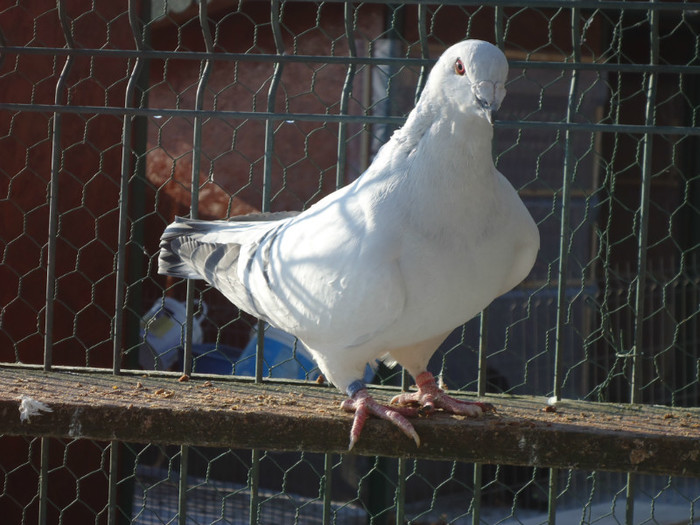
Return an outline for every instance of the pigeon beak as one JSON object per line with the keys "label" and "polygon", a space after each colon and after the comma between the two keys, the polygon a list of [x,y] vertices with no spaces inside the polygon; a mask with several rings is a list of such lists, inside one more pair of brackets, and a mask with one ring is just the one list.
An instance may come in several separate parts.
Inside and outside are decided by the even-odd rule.
{"label": "pigeon beak", "polygon": [[498,109],[498,103],[490,103],[486,100],[481,98],[476,98],[479,104],[483,110],[486,118],[490,124],[493,124],[493,112]]}
{"label": "pigeon beak", "polygon": [[472,85],[472,91],[478,104],[484,112],[484,115],[490,124],[493,124],[493,112],[498,110],[505,94],[505,89],[500,83],[483,80]]}
{"label": "pigeon beak", "polygon": [[493,113],[491,108],[489,107],[485,107],[484,109],[485,115],[488,121],[492,126],[493,124]]}

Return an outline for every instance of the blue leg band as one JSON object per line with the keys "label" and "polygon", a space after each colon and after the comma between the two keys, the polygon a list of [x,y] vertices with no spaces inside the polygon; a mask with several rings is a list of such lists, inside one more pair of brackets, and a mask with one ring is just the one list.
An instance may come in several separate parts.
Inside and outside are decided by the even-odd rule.
{"label": "blue leg band", "polygon": [[366,387],[363,381],[359,380],[355,380],[347,387],[346,391],[349,397],[353,397],[359,390],[366,388]]}

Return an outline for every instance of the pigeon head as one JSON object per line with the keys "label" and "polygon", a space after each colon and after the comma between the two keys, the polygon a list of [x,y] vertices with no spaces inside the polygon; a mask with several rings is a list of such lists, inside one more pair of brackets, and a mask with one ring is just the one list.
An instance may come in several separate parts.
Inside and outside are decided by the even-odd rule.
{"label": "pigeon head", "polygon": [[424,93],[432,100],[437,100],[461,112],[474,114],[486,119],[492,124],[492,112],[499,108],[506,94],[505,83],[508,72],[508,65],[505,55],[495,46],[487,42],[478,40],[467,40],[453,45],[444,52],[431,71]]}

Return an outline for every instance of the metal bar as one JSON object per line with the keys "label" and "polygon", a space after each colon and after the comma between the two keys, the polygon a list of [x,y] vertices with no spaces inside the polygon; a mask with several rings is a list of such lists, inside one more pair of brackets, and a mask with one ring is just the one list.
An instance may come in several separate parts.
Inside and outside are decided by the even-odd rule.
{"label": "metal bar", "polygon": [[[119,202],[119,218],[115,283],[115,313],[112,326],[113,346],[113,357],[112,370],[113,374],[120,374],[125,325],[124,318],[127,267],[126,260],[126,247],[129,230],[128,218],[129,206],[129,183],[131,172],[133,121],[127,110],[132,105],[137,85],[141,82],[144,71],[144,57],[138,56],[131,71],[125,92],[124,104],[125,112],[123,119],[121,171]],[[107,525],[115,525],[117,521],[118,480],[120,469],[119,441],[111,440],[109,448],[109,460],[107,516]],[[129,24],[137,51],[144,48],[140,27],[140,14],[133,0],[128,0],[128,8]]]}
{"label": "metal bar", "polygon": [[115,525],[117,517],[117,489],[119,466],[119,452],[120,442],[116,440],[111,440],[109,447],[109,464],[108,487],[108,498],[107,507],[108,511],[107,520],[108,525]]}
{"label": "metal bar", "polygon": [[[612,332],[611,297],[611,292],[613,285],[611,281],[612,269],[609,264],[604,263],[611,260],[612,246],[610,239],[610,228],[601,228],[599,242],[603,249],[600,260],[604,262],[599,266],[601,275],[600,284],[600,289],[602,300],[600,307],[601,319],[601,331]],[[623,19],[623,13],[620,13],[618,19],[610,21],[611,27],[605,29],[606,37],[601,44],[606,48],[610,49],[614,56],[623,56],[622,39],[615,36],[618,32],[618,28]],[[616,185],[616,172],[608,166],[602,167],[603,173],[603,183],[609,197],[605,209],[608,214],[609,220],[612,221],[614,196]],[[617,90],[610,89],[609,103],[611,110],[609,118],[616,124],[620,122],[621,102],[621,83],[619,71],[617,75]],[[614,136],[612,140],[612,153],[613,159],[616,153],[619,137]]]}
{"label": "metal bar", "polygon": [[332,508],[332,500],[331,496],[332,490],[332,477],[333,455],[327,452],[324,456],[324,471],[322,483],[322,490],[323,506],[322,521],[323,525],[330,525],[333,517]]}
{"label": "metal bar", "polygon": [[[480,315],[480,326],[478,356],[477,387],[477,396],[484,396],[486,392],[487,372],[487,359],[488,325],[489,311],[487,307]],[[481,522],[481,512],[483,469],[482,463],[474,463],[473,484],[472,525],[479,525]]]}
{"label": "metal bar", "polygon": [[[201,158],[202,142],[202,126],[205,116],[199,114],[194,117],[193,126],[193,140],[191,186],[190,217],[194,219],[198,219]],[[183,360],[183,374],[191,376],[193,364],[192,339],[195,304],[194,300],[196,289],[195,280],[189,279],[186,286],[186,317],[184,331]],[[204,62],[201,72],[196,94],[194,108],[198,113],[204,106],[204,101],[207,83],[213,66],[213,61],[209,59]],[[213,52],[214,47],[210,29],[207,11],[208,2],[199,2],[199,20],[205,47],[209,54]]]}
{"label": "metal bar", "polygon": [[[261,207],[261,211],[266,212],[270,211],[271,199],[271,184],[274,149],[274,125],[272,119],[267,119],[265,129],[265,142],[264,161],[263,190]],[[284,44],[281,33],[280,22],[280,0],[271,0],[271,22],[273,35],[277,53],[281,57],[284,53]],[[275,62],[267,99],[267,113],[274,113],[275,101],[283,70],[283,62],[279,60]]]}
{"label": "metal bar", "polygon": [[[655,6],[652,0],[645,1],[639,0],[632,1],[628,0],[575,0],[578,8],[609,9],[651,10],[655,11],[666,10],[691,10],[691,2],[665,2]],[[445,5],[472,6],[504,6],[523,7],[523,0],[444,0],[439,3]],[[571,8],[571,0],[528,0],[528,6],[546,8]],[[376,0],[372,3],[396,5],[395,0]],[[402,4],[418,4],[423,0],[406,0]],[[346,0],[328,0],[329,3],[340,2]]]}
{"label": "metal bar", "polygon": [[397,484],[395,494],[395,524],[401,524],[405,523],[405,511],[406,489],[406,480],[408,472],[407,465],[408,460],[404,457],[399,457],[397,461],[398,462],[397,471]]}
{"label": "metal bar", "polygon": [[636,490],[636,478],[632,472],[628,472],[627,477],[626,491],[625,512],[625,525],[634,525],[634,502]]}
{"label": "metal bar", "polygon": [[[341,188],[346,182],[347,122],[342,121],[338,123],[338,138],[337,153],[336,176],[336,188]],[[339,111],[340,115],[346,115],[348,112],[349,102],[352,91],[355,73],[355,64],[348,64],[348,66],[340,100],[340,107]],[[357,55],[356,46],[352,24],[353,6],[351,3],[345,3],[344,20],[346,37],[348,42],[348,49],[349,55],[353,57]]]}
{"label": "metal bar", "polygon": [[[261,212],[269,212],[271,207],[271,185],[274,150],[274,130],[273,119],[265,121],[265,134],[262,195]],[[251,525],[258,524],[260,463],[260,453],[259,449],[253,449],[251,453],[250,484],[250,508],[249,521]],[[282,37],[280,25],[281,12],[279,0],[271,0],[271,26],[277,55],[282,56],[284,52],[284,43]],[[259,320],[257,324],[257,339],[255,373],[255,383],[262,382],[264,350],[264,333],[265,327],[263,322]],[[267,99],[267,112],[272,113],[275,107],[275,101],[283,69],[283,63],[280,59],[275,62]]]}
{"label": "metal bar", "polygon": [[[129,230],[128,217],[128,207],[129,181],[131,173],[131,156],[132,118],[128,111],[133,99],[135,90],[143,68],[143,59],[140,57],[135,60],[134,66],[130,74],[125,93],[124,105],[125,111],[123,119],[120,192],[118,205],[119,215],[116,266],[115,314],[112,322],[113,352],[113,374],[119,374],[121,367],[121,360],[123,341],[126,268],[126,247]],[[133,0],[128,1],[128,10],[130,26],[136,47],[140,48],[142,44],[139,34],[139,20]]]}
{"label": "metal bar", "polygon": [[[427,5],[421,2],[418,6],[417,18],[418,26],[418,30],[421,52],[421,58],[425,61],[429,61],[429,46],[426,27],[427,23]],[[428,69],[426,65],[421,65],[419,77],[417,83],[415,97],[415,103],[417,103],[427,80],[428,74]]]}
{"label": "metal bar", "polygon": [[[136,116],[158,117],[162,116],[187,118],[192,117],[215,117],[221,119],[254,120],[285,120],[319,122],[339,122],[402,125],[406,118],[397,116],[353,115],[256,112],[247,112],[216,110],[161,109],[153,108],[130,108],[130,114]],[[700,127],[682,126],[655,126],[574,122],[546,121],[515,121],[495,120],[495,126],[510,129],[539,129],[582,132],[588,133],[601,132],[620,134],[677,135],[686,136],[700,136]],[[32,104],[0,103],[0,110],[23,112],[88,114],[106,114],[123,116],[125,110],[121,107],[97,106],[73,106],[50,104]]]}
{"label": "metal bar", "polygon": [[[407,64],[403,61],[386,66],[379,66],[370,70],[370,76],[371,102],[367,109],[371,110],[373,114],[382,117],[388,117],[396,105],[396,76]],[[390,4],[383,9],[384,15],[384,30],[381,37],[372,45],[372,52],[375,56],[400,58],[404,54],[402,50],[402,41],[405,23],[405,8],[398,4]],[[389,140],[394,129],[403,122],[392,125],[379,125],[373,126],[370,142],[370,151],[374,154]]]}
{"label": "metal bar", "polygon": [[[62,56],[90,56],[110,58],[138,58],[170,60],[171,59],[204,61],[209,59],[223,62],[292,63],[308,63],[369,65],[373,66],[388,65],[431,66],[437,59],[418,58],[414,57],[340,56],[287,54],[283,56],[260,53],[213,53],[189,51],[167,51],[145,50],[141,51],[112,49],[34,47],[2,46],[3,54]],[[682,73],[691,75],[700,73],[700,66],[673,64],[646,64],[602,62],[571,62],[544,60],[509,60],[510,68],[520,68],[524,67],[567,71],[573,69],[604,72],[613,71],[644,73],[650,71],[656,71],[660,73]]]}
{"label": "metal bar", "polygon": [[187,480],[189,461],[189,445],[181,445],[180,450],[180,467],[178,489],[178,525],[186,525],[187,521]]}
{"label": "metal bar", "polygon": [[[488,306],[480,315],[480,324],[478,358],[477,385],[477,395],[484,396],[486,392],[487,372],[487,361],[486,357],[488,349]],[[502,8],[498,7],[494,10],[494,25],[496,45],[501,49],[505,47],[503,21],[504,13]],[[478,488],[480,493],[481,487]],[[479,471],[481,467],[479,464]]]}
{"label": "metal bar", "polygon": [[[564,156],[560,228],[559,258],[557,292],[556,325],[554,360],[553,395],[560,399],[562,383],[562,362],[561,355],[564,342],[564,327],[567,322],[568,305],[566,299],[566,295],[569,249],[571,230],[569,222],[571,187],[575,173],[573,156],[571,131],[566,129],[564,137]],[[576,101],[578,89],[578,72],[572,71],[571,76],[566,119],[567,123],[573,120],[576,109]],[[580,11],[575,7],[571,9],[572,25],[572,39],[574,59],[580,58],[581,50],[581,44],[579,23]]]}
{"label": "metal bar", "polygon": [[258,525],[259,505],[259,489],[260,467],[260,451],[254,448],[251,452],[251,467],[249,471],[249,486],[250,490],[249,513],[249,525]]}
{"label": "metal bar", "polygon": [[[628,0],[576,0],[577,6],[582,9],[644,11],[694,11],[697,7],[693,1],[673,1],[656,3],[652,0],[643,1],[639,0],[632,1]],[[444,0],[439,3],[445,5],[470,6],[477,7],[481,6],[490,7],[496,6],[511,7],[523,7],[523,0]],[[528,0],[527,6],[535,8],[571,8],[571,0]],[[373,0],[373,4],[396,4],[396,0]],[[402,4],[409,5],[420,4],[422,0],[405,0]],[[327,3],[345,2],[347,0],[327,0]]]}
{"label": "metal bar", "polygon": [[[62,118],[60,113],[54,111],[51,139],[52,146],[51,159],[51,172],[49,186],[49,215],[47,249],[47,260],[45,318],[44,323],[45,328],[44,341],[44,371],[50,371],[53,360],[53,333],[55,296],[56,290],[56,266],[58,227],[58,201],[59,179],[61,164],[61,126]],[[56,84],[54,99],[54,105],[60,108],[62,98],[66,88],[66,81],[73,64],[73,57],[68,56]],[[63,3],[58,0],[57,5],[57,12],[61,28],[67,47],[74,47],[68,20]]]}
{"label": "metal bar", "polygon": [[336,64],[375,65],[406,64],[411,65],[429,65],[425,60],[411,57],[402,58],[359,56],[354,57],[301,54],[288,54],[283,56],[265,53],[212,53],[196,51],[175,51],[145,50],[141,51],[122,49],[68,48],[20,46],[2,46],[4,56],[11,54],[16,55],[36,55],[59,56],[73,55],[78,56],[99,56],[107,58],[133,58],[142,57],[150,59],[171,60],[169,59],[202,61],[211,59],[224,62],[289,63],[313,63]]}
{"label": "metal bar", "polygon": [[[486,392],[487,380],[487,367],[488,333],[489,309],[487,306],[480,314],[479,334],[478,345],[477,396],[484,396]],[[481,522],[481,508],[482,496],[483,474],[483,463],[474,463],[473,480],[472,525],[479,525]]]}
{"label": "metal bar", "polygon": [[488,308],[480,313],[480,327],[479,338],[478,359],[477,382],[477,396],[484,396],[486,392],[487,374],[487,361],[488,323]]}
{"label": "metal bar", "polygon": [[186,285],[186,294],[185,298],[186,310],[186,316],[184,329],[183,360],[183,368],[182,373],[187,376],[191,375],[193,366],[192,335],[193,328],[194,300],[196,289],[196,285],[194,280],[188,278]]}
{"label": "metal bar", "polygon": [[[193,142],[191,184],[190,217],[194,219],[198,218],[199,200],[199,177],[201,161],[202,136],[201,132],[203,115],[196,115],[193,122]],[[188,279],[186,287],[186,317],[184,331],[183,360],[183,374],[189,376],[192,372],[193,360],[192,343],[194,307],[194,299],[196,288],[194,280]],[[178,524],[187,525],[187,479],[189,463],[189,445],[181,445],[180,474],[178,492]],[[212,67],[212,60],[206,60],[201,72],[195,99],[195,110],[203,109],[207,83]],[[210,31],[207,14],[207,2],[199,2],[199,20],[203,38],[207,51],[211,53],[214,49]]]}
{"label": "metal bar", "polygon": [[473,482],[473,492],[472,515],[472,525],[481,525],[481,503],[482,497],[483,475],[483,463],[474,463]]}
{"label": "metal bar", "polygon": [[[480,313],[480,323],[478,357],[477,384],[477,396],[484,396],[486,392],[487,380],[487,363],[489,308],[487,307]],[[481,510],[483,478],[483,463],[474,463],[473,482],[472,525],[479,525],[481,522]],[[505,46],[504,24],[503,23],[504,13],[502,7],[496,7],[494,11],[494,26],[496,46],[503,50]]]}
{"label": "metal bar", "polygon": [[548,493],[548,498],[547,521],[548,525],[552,525],[556,523],[556,518],[557,500],[559,480],[559,468],[549,468]]}
{"label": "metal bar", "polygon": [[[265,121],[265,134],[262,195],[261,212],[269,212],[271,208],[271,194],[272,172],[274,152],[274,122],[271,118]],[[284,44],[281,32],[280,23],[281,12],[279,0],[271,0],[271,23],[273,36],[277,52],[280,57],[284,54]],[[283,69],[283,62],[278,60],[275,64],[269,87],[267,101],[267,110],[269,114],[274,112],[276,97]],[[262,381],[263,371],[264,341],[264,333],[265,327],[263,321],[258,321],[257,328],[258,337],[256,355],[255,379],[257,383]]]}
{"label": "metal bar", "polygon": [[[161,378],[169,380],[175,380],[181,377],[182,372],[152,370],[146,371],[139,369],[123,369],[119,375],[141,377],[145,375],[150,378]],[[56,365],[52,367],[52,371],[69,373],[112,374],[111,368],[103,368],[74,366]],[[217,374],[197,373],[198,379],[213,379],[224,384],[239,383],[252,383],[256,380],[252,377],[238,376],[224,376]],[[315,384],[304,379],[293,379],[265,378],[263,383],[274,385],[285,385],[312,386]],[[44,368],[42,364],[3,362],[0,365],[0,370],[5,369],[39,370]],[[373,389],[385,392],[389,395],[399,391],[396,386],[388,385],[372,385]],[[403,391],[407,390],[410,383],[408,373],[406,372]],[[325,385],[319,385],[318,388],[327,389]]]}
{"label": "metal bar", "polygon": [[[571,130],[566,129],[564,137],[564,157],[560,233],[555,338],[554,361],[553,394],[557,399],[561,399],[563,378],[562,374],[563,370],[562,355],[564,343],[564,329],[567,322],[568,311],[567,290],[567,278],[570,240],[571,236],[570,217],[570,206],[571,188],[575,174]],[[549,471],[548,494],[548,525],[556,524],[557,499],[559,470],[552,467]],[[572,60],[579,61],[581,57],[580,11],[577,7],[571,8]],[[571,123],[574,118],[578,88],[579,72],[572,69],[567,107],[566,123]]]}
{"label": "metal bar", "polygon": [[502,6],[496,6],[494,10],[494,17],[495,45],[503,50],[505,48],[504,19],[504,12]]}
{"label": "metal bar", "polygon": [[262,321],[258,321],[256,327],[256,350],[255,373],[254,379],[256,383],[262,382],[264,369],[264,337],[265,325]]}
{"label": "metal bar", "polygon": [[49,441],[52,438],[42,437],[40,441],[41,445],[40,452],[39,492],[39,505],[37,523],[40,525],[46,525],[47,521],[48,482]]}
{"label": "metal bar", "polygon": [[[146,272],[143,256],[146,218],[147,184],[146,176],[148,141],[148,120],[142,116],[135,116],[132,122],[132,153],[134,161],[129,191],[129,214],[131,218],[130,239],[131,248],[128,253],[127,270],[127,295],[126,312],[139,312],[143,304],[144,277]],[[123,364],[128,368],[139,368],[137,347],[141,345],[140,319],[133,315],[126,319],[124,345],[128,356]],[[138,106],[149,106],[150,65],[148,59],[144,59],[140,77],[137,81]],[[138,17],[143,23],[140,37],[145,48],[150,44],[150,34],[151,0],[142,0]],[[130,494],[127,489],[123,494]]]}
{"label": "metal bar", "polygon": [[[635,303],[635,316],[634,341],[632,363],[632,380],[630,396],[630,403],[640,403],[640,388],[642,367],[643,319],[645,294],[644,296],[647,265],[647,245],[650,204],[650,190],[652,171],[652,137],[649,133],[643,136],[642,163],[642,180],[640,196],[639,224],[637,262],[638,270]],[[657,74],[650,73],[647,80],[646,93],[647,100],[645,110],[645,126],[653,127],[655,119],[655,103],[657,87]],[[659,38],[658,15],[654,12],[650,12],[651,55],[650,59],[652,63],[658,62],[659,48]]]}
{"label": "metal bar", "polygon": [[[324,457],[324,470],[322,499],[323,507],[322,521],[323,525],[330,525],[333,517],[332,510],[332,454],[326,453]],[[346,184],[347,122],[338,122],[337,162],[336,167],[336,190]],[[349,2],[344,5],[344,24],[349,56],[357,57],[356,41],[354,36],[353,15],[353,4]],[[340,114],[345,116],[348,112],[349,102],[351,97],[355,75],[355,63],[349,63],[347,69],[340,100]]]}
{"label": "metal bar", "polygon": [[[632,363],[630,393],[630,403],[639,403],[641,399],[641,390],[643,359],[644,354],[642,346],[644,336],[643,332],[644,320],[645,286],[647,271],[647,250],[648,230],[650,207],[650,191],[652,172],[652,159],[653,135],[646,133],[642,139],[643,143],[642,155],[639,221],[637,260],[637,281],[634,312],[634,339],[632,351]],[[658,78],[656,73],[650,72],[647,79],[646,94],[647,99],[645,109],[645,126],[652,127],[655,121],[655,106]],[[648,15],[650,30],[650,64],[657,64],[659,60],[659,27],[658,12],[650,11]],[[635,475],[630,471],[627,476],[626,503],[626,523],[630,525],[634,523]]]}
{"label": "metal bar", "polygon": [[[43,365],[45,370],[50,371],[52,364],[54,309],[54,305],[56,287],[55,282],[57,233],[58,227],[58,188],[61,152],[60,142],[61,128],[61,114],[54,114],[53,118],[52,141],[51,172],[49,187],[49,215],[47,249],[47,263],[44,332],[44,352]],[[62,72],[59,82],[64,77]]]}
{"label": "metal bar", "polygon": [[[2,46],[4,56],[11,54],[16,55],[76,56],[114,58],[142,58],[167,61],[171,59],[204,61],[213,60],[222,62],[291,63],[309,63],[366,65],[373,66],[389,65],[430,66],[438,60],[424,57],[359,56],[288,54],[280,56],[274,54],[254,53],[215,53],[188,51],[172,51],[104,49]],[[609,71],[645,73],[651,71],[662,73],[677,73],[698,74],[700,66],[675,64],[649,64],[602,62],[581,62],[542,60],[523,60],[513,59],[509,61],[511,68],[529,67],[538,69],[569,70],[573,69],[602,72]]]}

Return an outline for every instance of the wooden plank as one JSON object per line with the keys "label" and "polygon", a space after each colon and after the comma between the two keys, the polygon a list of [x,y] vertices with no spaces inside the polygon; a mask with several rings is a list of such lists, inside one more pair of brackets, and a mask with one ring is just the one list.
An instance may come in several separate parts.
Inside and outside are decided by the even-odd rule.
{"label": "wooden plank", "polygon": [[[192,445],[346,453],[352,417],[338,409],[343,396],[333,388],[308,384],[255,383],[215,378],[180,382],[174,377],[153,377],[90,372],[44,371],[14,367],[0,367],[0,434]],[[555,411],[545,411],[546,398],[491,396],[487,399],[498,407],[498,413],[471,419],[439,413],[413,420],[422,441],[420,448],[388,422],[371,418],[353,452],[358,454],[562,468],[622,471],[700,477],[700,410],[564,401],[558,404]],[[44,403],[53,410],[21,423],[18,409],[23,395]],[[375,397],[386,402],[394,391],[374,389]]]}

